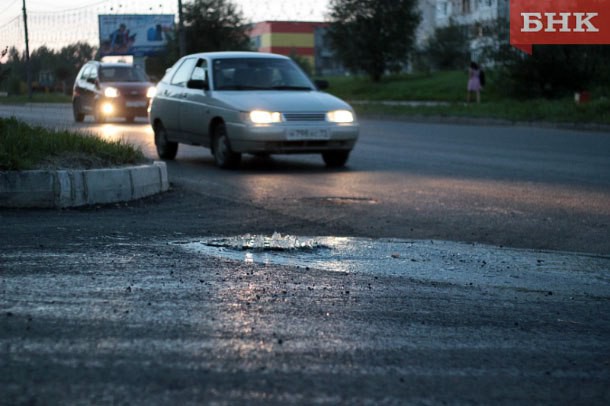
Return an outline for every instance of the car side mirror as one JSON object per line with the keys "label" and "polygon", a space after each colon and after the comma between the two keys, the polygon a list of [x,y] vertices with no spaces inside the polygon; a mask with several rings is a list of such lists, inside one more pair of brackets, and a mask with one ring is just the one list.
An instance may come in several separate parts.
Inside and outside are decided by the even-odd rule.
{"label": "car side mirror", "polygon": [[187,88],[192,89],[209,90],[209,88],[208,84],[206,80],[196,80],[192,79],[187,82]]}
{"label": "car side mirror", "polygon": [[328,81],[324,80],[315,80],[314,83],[317,89],[320,90],[324,90],[329,88],[330,86]]}

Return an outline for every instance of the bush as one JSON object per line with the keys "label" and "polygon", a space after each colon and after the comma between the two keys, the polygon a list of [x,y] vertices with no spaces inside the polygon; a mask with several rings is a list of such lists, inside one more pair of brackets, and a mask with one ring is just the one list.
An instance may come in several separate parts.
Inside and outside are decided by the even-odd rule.
{"label": "bush", "polygon": [[610,79],[610,47],[598,46],[553,45],[535,46],[531,57],[505,44],[496,57],[502,82],[500,86],[507,96],[519,98],[559,98],[569,96],[578,91],[595,89],[601,86],[606,89]]}

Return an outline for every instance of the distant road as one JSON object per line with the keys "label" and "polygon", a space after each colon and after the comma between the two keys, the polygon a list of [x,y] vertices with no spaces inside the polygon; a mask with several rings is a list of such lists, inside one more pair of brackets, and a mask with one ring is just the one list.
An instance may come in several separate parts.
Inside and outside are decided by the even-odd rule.
{"label": "distant road", "polygon": [[[288,216],[298,223],[315,225],[317,235],[339,235],[433,239],[488,243],[509,246],[610,254],[610,133],[529,127],[426,124],[387,120],[364,120],[360,139],[345,170],[326,170],[319,156],[278,156],[268,160],[246,157],[240,171],[222,171],[215,168],[209,151],[198,147],[181,147],[176,160],[168,163],[171,182],[178,187],[201,196],[212,195],[256,205],[270,213],[265,219],[269,227],[283,228],[287,224],[275,224],[275,213]],[[74,125],[68,105],[12,107],[0,105],[0,116],[14,115],[36,124],[94,132],[108,138],[120,137],[141,147],[148,156],[156,159],[151,130],[144,120],[134,124],[119,122],[99,125],[90,121]]]}

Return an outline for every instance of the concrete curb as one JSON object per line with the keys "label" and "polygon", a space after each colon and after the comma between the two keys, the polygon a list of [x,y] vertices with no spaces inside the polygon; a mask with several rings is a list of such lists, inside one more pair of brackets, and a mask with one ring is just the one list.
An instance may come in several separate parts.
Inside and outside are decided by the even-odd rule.
{"label": "concrete curb", "polygon": [[41,170],[0,172],[0,207],[25,208],[63,208],[120,202],[138,199],[168,190],[169,184],[166,166],[165,162],[155,162],[151,165],[144,165],[128,167],[85,170]]}

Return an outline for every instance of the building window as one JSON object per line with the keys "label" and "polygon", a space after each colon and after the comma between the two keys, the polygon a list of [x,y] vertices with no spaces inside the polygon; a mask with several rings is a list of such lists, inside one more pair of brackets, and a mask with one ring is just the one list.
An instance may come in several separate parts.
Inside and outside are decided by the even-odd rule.
{"label": "building window", "polygon": [[463,0],[462,3],[462,12],[463,14],[467,14],[471,12],[471,5],[470,0]]}
{"label": "building window", "polygon": [[439,1],[437,4],[437,13],[439,17],[445,17],[449,15],[449,3],[446,1]]}

